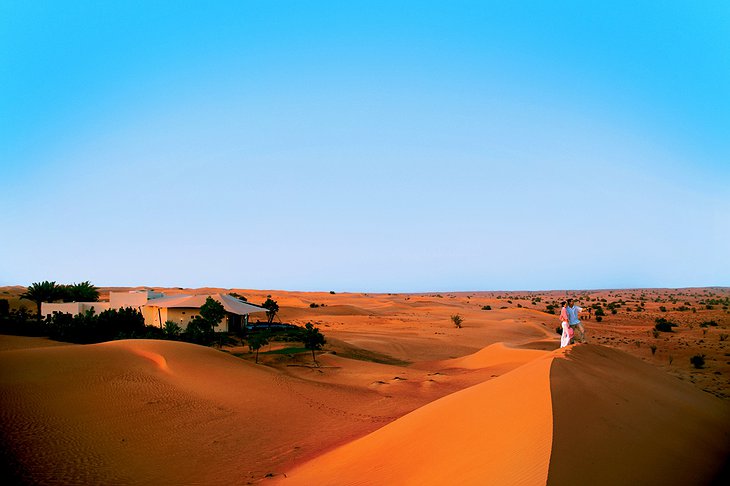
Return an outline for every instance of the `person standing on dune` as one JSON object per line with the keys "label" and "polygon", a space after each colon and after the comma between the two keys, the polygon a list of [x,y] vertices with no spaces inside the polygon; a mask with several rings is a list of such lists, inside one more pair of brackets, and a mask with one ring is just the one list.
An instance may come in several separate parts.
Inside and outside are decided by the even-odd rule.
{"label": "person standing on dune", "polygon": [[569,324],[569,320],[566,307],[566,303],[564,300],[561,304],[560,319],[562,328],[561,343],[561,348],[565,347],[569,345],[573,336],[573,332]]}
{"label": "person standing on dune", "polygon": [[566,311],[570,327],[575,330],[577,328],[580,332],[580,342],[585,343],[586,341],[585,330],[581,322],[578,317],[579,313],[584,309],[574,304],[573,299],[568,299]]}

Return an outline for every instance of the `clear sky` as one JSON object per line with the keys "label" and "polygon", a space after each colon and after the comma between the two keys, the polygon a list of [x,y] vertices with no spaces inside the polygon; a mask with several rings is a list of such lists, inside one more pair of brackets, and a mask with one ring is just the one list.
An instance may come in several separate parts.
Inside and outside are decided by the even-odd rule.
{"label": "clear sky", "polygon": [[511,1],[216,2],[160,1],[0,1],[0,285],[91,280],[96,285],[209,286],[303,290],[404,291],[585,288],[730,285],[730,1],[682,1],[539,2]]}

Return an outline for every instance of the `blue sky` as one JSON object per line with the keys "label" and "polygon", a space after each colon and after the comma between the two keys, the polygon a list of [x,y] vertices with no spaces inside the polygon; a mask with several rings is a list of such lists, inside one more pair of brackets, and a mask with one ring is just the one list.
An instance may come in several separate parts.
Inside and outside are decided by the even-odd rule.
{"label": "blue sky", "polygon": [[392,2],[82,2],[0,2],[0,284],[27,284],[38,280],[91,281],[99,285],[205,286],[352,291],[413,291],[730,285],[730,5],[726,2]]}

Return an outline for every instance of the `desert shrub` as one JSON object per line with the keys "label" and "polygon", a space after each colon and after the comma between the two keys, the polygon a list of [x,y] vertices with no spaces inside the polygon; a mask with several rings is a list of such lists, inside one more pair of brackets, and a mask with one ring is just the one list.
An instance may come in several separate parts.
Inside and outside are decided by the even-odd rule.
{"label": "desert shrub", "polygon": [[486,305],[482,307],[482,310],[492,310],[491,306],[490,305]]}
{"label": "desert shrub", "polygon": [[309,304],[309,307],[312,308],[318,308],[321,306],[318,304],[313,302]]}
{"label": "desert shrub", "polygon": [[699,354],[695,355],[690,358],[690,362],[696,369],[700,369],[704,368],[705,362],[705,355],[703,354]]}
{"label": "desert shrub", "polygon": [[336,293],[335,291],[330,291],[329,293],[333,295],[337,294]]}
{"label": "desert shrub", "polygon": [[146,325],[144,330],[140,337],[142,337],[145,339],[156,339],[161,340],[167,337],[166,333],[164,329],[157,326],[151,325]]}
{"label": "desert shrub", "polygon": [[597,321],[595,322],[602,322],[603,317],[601,316],[596,316],[595,320]]}
{"label": "desert shrub", "polygon": [[560,335],[562,335],[563,330],[562,327],[563,326],[560,326],[556,327],[556,333]]}
{"label": "desert shrub", "polygon": [[720,341],[726,341],[730,335],[722,333],[724,334],[720,334],[719,337]]}
{"label": "desert shrub", "polygon": [[711,327],[709,326],[714,327],[718,326],[718,324],[716,321],[712,320],[710,321],[705,321],[701,323],[700,322],[700,327],[704,328]]}
{"label": "desert shrub", "polygon": [[649,347],[652,353],[652,355],[655,355],[657,348],[657,346],[653,344],[652,343]]}
{"label": "desert shrub", "polygon": [[550,314],[555,314],[555,310],[556,306],[552,304],[548,304],[546,307],[546,312]]}
{"label": "desert shrub", "polygon": [[655,321],[655,330],[662,332],[673,332],[673,327],[676,327],[676,324],[673,323],[664,318],[656,318]]}
{"label": "desert shrub", "polygon": [[667,308],[664,306],[660,306],[659,309],[662,312],[667,312]]}
{"label": "desert shrub", "polygon": [[204,345],[208,345],[212,342],[214,335],[212,328],[206,320],[197,314],[188,324],[186,329],[182,336],[183,340],[193,343]]}
{"label": "desert shrub", "polygon": [[147,334],[144,318],[140,312],[133,308],[128,307],[117,309],[109,309],[100,313],[97,320],[98,332],[97,337],[102,341],[106,341],[115,339],[136,338],[141,337]]}
{"label": "desert shrub", "polygon": [[674,358],[672,355],[669,355],[668,358],[669,365],[671,366],[673,362]]}
{"label": "desert shrub", "polygon": [[519,302],[517,305],[518,308],[522,308],[523,307]]}
{"label": "desert shrub", "polygon": [[450,317],[456,328],[461,328],[464,321],[463,317],[458,314],[455,314]]}
{"label": "desert shrub", "polygon": [[657,329],[652,329],[652,334],[654,338],[658,338],[660,333]]}
{"label": "desert shrub", "polygon": [[45,321],[39,321],[36,316],[29,311],[25,306],[21,306],[18,310],[11,310],[8,308],[7,312],[0,310],[0,333],[5,334],[29,336],[40,336],[47,335],[47,327]]}

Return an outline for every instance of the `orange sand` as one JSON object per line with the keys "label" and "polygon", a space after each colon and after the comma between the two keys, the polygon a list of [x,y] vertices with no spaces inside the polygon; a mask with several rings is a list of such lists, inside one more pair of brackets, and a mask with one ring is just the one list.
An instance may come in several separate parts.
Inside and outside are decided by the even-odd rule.
{"label": "orange sand", "polygon": [[[159,484],[423,484],[710,484],[730,451],[728,402],[727,359],[730,321],[721,305],[706,310],[699,302],[730,294],[725,289],[650,290],[584,292],[581,297],[628,300],[618,314],[586,323],[591,341],[612,347],[586,345],[558,351],[557,317],[542,312],[546,301],[564,297],[563,293],[345,294],[237,290],[258,304],[270,295],[281,304],[281,321],[299,323],[314,322],[329,339],[318,368],[311,366],[311,355],[262,354],[258,366],[242,347],[228,349],[230,353],[183,343],[139,340],[81,346],[56,343],[43,338],[0,336],[0,475],[22,483]],[[650,331],[656,316],[666,316],[681,323],[674,333],[654,337]],[[692,369],[687,358],[699,352],[708,356],[705,370]],[[465,318],[463,329],[456,329],[449,319],[456,312]],[[645,294],[645,311],[626,312]],[[694,313],[674,309],[686,300],[698,311]],[[700,328],[698,324],[712,318],[717,327]]]}
{"label": "orange sand", "polygon": [[368,485],[373,484],[426,485],[460,484],[469,485],[498,484],[544,484],[548,470],[552,432],[549,374],[551,359],[539,359],[503,377],[477,385],[437,400],[361,439],[352,442],[291,471],[281,485]]}

